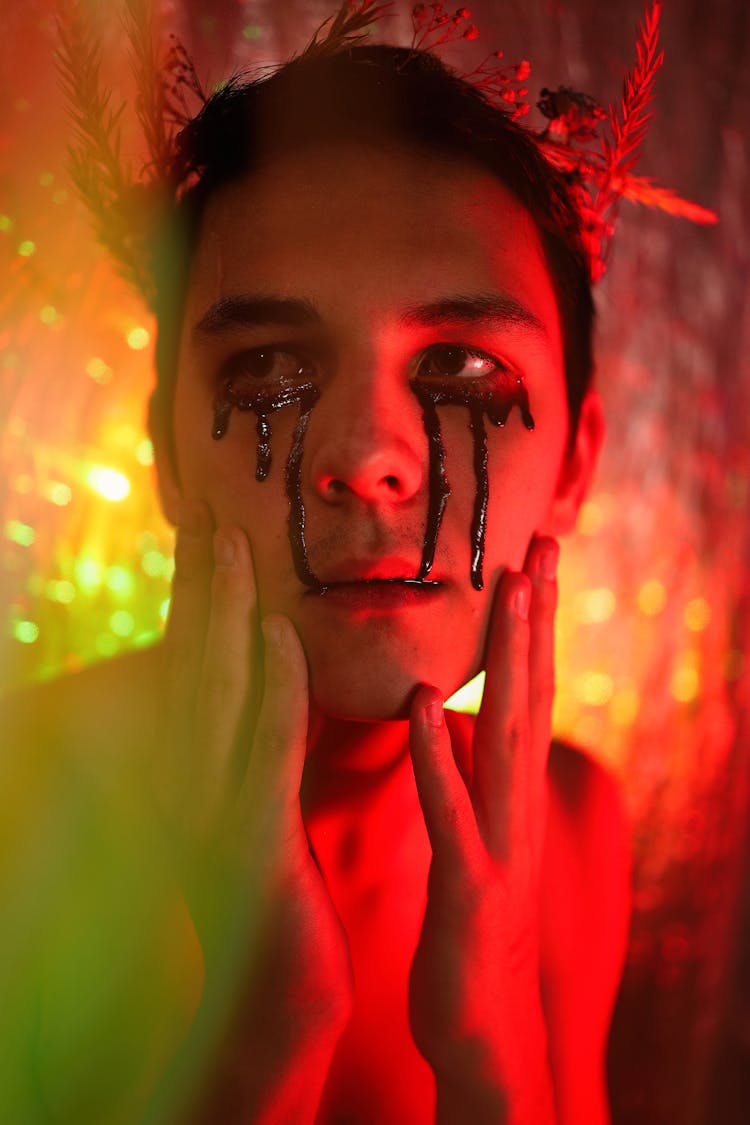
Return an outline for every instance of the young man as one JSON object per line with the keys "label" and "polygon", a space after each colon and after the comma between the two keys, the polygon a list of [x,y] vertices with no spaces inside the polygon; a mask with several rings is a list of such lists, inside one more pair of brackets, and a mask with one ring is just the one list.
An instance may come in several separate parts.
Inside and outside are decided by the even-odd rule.
{"label": "young man", "polygon": [[[624,953],[627,911],[625,845],[615,789],[599,768],[574,750],[550,742],[557,537],[572,528],[604,435],[600,402],[589,384],[592,308],[584,257],[567,191],[525,134],[427,55],[391,48],[356,47],[321,58],[302,58],[259,86],[236,86],[213,100],[182,139],[197,179],[177,211],[184,264],[162,279],[158,387],[150,415],[164,511],[178,529],[173,603],[165,645],[47,689],[45,727],[60,743],[98,745],[105,729],[110,759],[147,752],[161,813],[178,841],[183,888],[203,955],[192,1027],[174,1068],[200,1071],[190,1096],[190,1120],[227,1122],[604,1124],[608,1119],[604,1074],[607,1030]],[[488,676],[478,719],[443,711],[443,701],[482,667]]]}

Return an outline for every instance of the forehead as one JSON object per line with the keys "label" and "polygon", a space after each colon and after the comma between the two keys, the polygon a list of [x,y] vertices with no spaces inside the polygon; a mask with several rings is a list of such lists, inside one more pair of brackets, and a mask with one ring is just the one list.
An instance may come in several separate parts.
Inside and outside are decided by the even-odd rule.
{"label": "forehead", "polygon": [[536,224],[510,191],[490,173],[467,161],[421,152],[348,143],[283,153],[247,175],[218,189],[207,204],[191,269],[186,318],[194,323],[206,308],[222,297],[252,292],[311,297],[326,319],[348,321],[360,315],[387,318],[406,305],[440,299],[446,293],[500,292],[518,300],[543,321],[555,350],[561,349],[557,303]]}

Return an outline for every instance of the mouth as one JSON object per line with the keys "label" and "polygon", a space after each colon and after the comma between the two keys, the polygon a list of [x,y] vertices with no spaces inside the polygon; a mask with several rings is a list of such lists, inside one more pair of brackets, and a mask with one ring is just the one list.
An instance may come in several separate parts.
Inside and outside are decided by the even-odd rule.
{"label": "mouth", "polygon": [[353,610],[390,610],[428,604],[436,598],[445,587],[442,582],[427,579],[395,577],[368,577],[327,582],[307,592],[307,596],[318,597],[327,604]]}

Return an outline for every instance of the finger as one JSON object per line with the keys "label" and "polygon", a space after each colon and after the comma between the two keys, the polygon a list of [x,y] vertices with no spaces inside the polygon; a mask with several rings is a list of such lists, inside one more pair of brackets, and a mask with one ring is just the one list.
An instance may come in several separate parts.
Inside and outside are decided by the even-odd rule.
{"label": "finger", "polygon": [[410,749],[417,791],[433,853],[437,857],[458,862],[462,871],[466,869],[476,851],[478,840],[474,813],[469,795],[454,757],[449,733],[445,724],[442,698],[437,689],[423,684],[415,693],[410,712]]}
{"label": "finger", "polygon": [[[301,833],[302,825],[299,798],[307,745],[308,715],[308,680],[306,659],[300,640],[290,620],[279,614],[271,614],[262,623],[264,650],[264,679],[263,694],[247,770],[238,800],[238,812],[249,829],[262,832]],[[285,840],[277,841],[283,847]]]}
{"label": "finger", "polygon": [[531,587],[528,577],[522,573],[506,571],[497,586],[487,646],[485,688],[475,730],[472,797],[479,827],[489,851],[498,858],[507,859],[511,848],[527,818],[530,764],[529,759],[529,622]]}
{"label": "finger", "polygon": [[210,606],[210,584],[212,569],[212,520],[207,506],[202,501],[186,501],[183,506],[177,533],[175,553],[175,570],[171,590],[170,609],[163,649],[164,661],[162,707],[162,743],[159,756],[163,774],[162,781],[173,791],[176,772],[184,760],[185,749],[192,735],[195,702],[201,670],[203,646]]}
{"label": "finger", "polygon": [[232,773],[236,755],[243,749],[239,743],[243,718],[249,699],[257,635],[257,595],[249,544],[245,533],[240,528],[228,526],[217,529],[214,538],[214,570],[211,588],[211,605],[204,649],[197,705],[194,751],[191,773],[195,790],[193,794],[194,807],[201,810],[199,819],[219,816],[231,794]]}
{"label": "finger", "polygon": [[554,620],[558,597],[557,570],[559,555],[559,544],[552,537],[539,537],[532,540],[524,569],[531,579],[533,591],[530,619],[529,692],[532,753],[534,760],[532,786],[530,794],[532,813],[541,807],[546,789],[546,773],[551,733],[551,722],[555,685],[554,658]]}

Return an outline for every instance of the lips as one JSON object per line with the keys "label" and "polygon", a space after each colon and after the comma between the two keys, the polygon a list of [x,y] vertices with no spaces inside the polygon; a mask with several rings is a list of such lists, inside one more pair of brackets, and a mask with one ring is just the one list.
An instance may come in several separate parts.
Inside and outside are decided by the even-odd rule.
{"label": "lips", "polygon": [[344,561],[326,569],[320,580],[321,586],[310,594],[316,594],[328,603],[352,609],[396,609],[428,602],[434,598],[443,587],[443,583],[430,579],[417,578],[419,567],[408,560],[393,557],[374,560],[352,559]]}
{"label": "lips", "polygon": [[394,556],[385,558],[381,557],[374,559],[347,559],[330,566],[322,568],[320,573],[316,572],[321,585],[330,588],[335,586],[362,583],[392,583],[401,582],[407,583],[422,582],[417,577],[421,562]]}
{"label": "lips", "polygon": [[355,582],[336,583],[321,588],[317,593],[321,604],[328,606],[355,612],[393,611],[428,605],[434,601],[443,590],[442,584],[412,579],[368,579]]}

